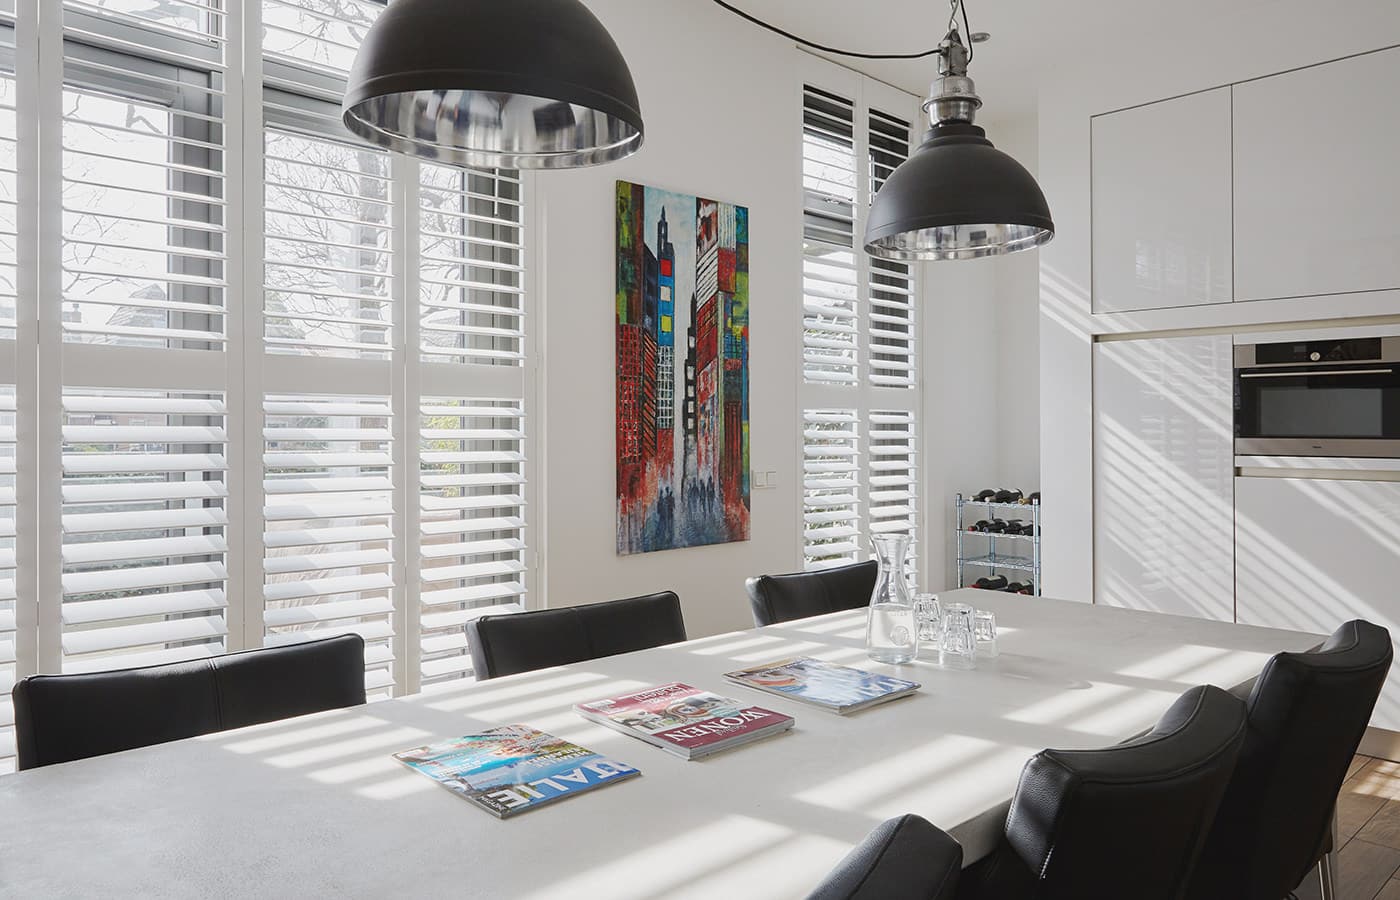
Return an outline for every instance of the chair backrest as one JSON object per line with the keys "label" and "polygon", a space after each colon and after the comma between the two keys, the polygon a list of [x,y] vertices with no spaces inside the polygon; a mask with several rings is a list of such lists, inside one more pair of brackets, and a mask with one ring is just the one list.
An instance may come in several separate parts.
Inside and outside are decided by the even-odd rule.
{"label": "chair backrest", "polygon": [[1248,702],[1248,736],[1193,879],[1189,896],[1195,898],[1241,900],[1283,897],[1295,888],[1321,856],[1339,791],[1366,728],[1392,662],[1393,648],[1388,630],[1361,620],[1345,623],[1314,653],[1280,653],[1269,661],[1254,686]]}
{"label": "chair backrest", "polygon": [[878,565],[874,560],[850,565],[817,571],[773,576],[766,575],[748,579],[746,584],[755,624],[759,627],[804,618],[868,606],[878,577]]}
{"label": "chair backrest", "polygon": [[678,594],[667,592],[575,607],[481,617],[467,624],[468,642],[477,679],[486,679],[609,656],[687,640]]}
{"label": "chair backrest", "polygon": [[809,896],[807,900],[953,900],[962,861],[962,847],[948,834],[917,815],[908,814],[882,823],[842,860]]}
{"label": "chair backrest", "polygon": [[995,858],[966,873],[979,879],[973,897],[1095,900],[1131,897],[1137,900],[1163,900],[1181,897],[1245,737],[1245,704],[1221,689],[1208,686],[1190,689],[1177,700],[1148,735],[1107,749],[1086,751],[1045,750],[1033,757],[1024,768]]}
{"label": "chair backrest", "polygon": [[282,647],[253,650],[179,663],[82,674],[29,676],[16,684],[13,693],[19,769],[25,769],[71,761],[320,711],[365,704],[363,638],[353,634]]}

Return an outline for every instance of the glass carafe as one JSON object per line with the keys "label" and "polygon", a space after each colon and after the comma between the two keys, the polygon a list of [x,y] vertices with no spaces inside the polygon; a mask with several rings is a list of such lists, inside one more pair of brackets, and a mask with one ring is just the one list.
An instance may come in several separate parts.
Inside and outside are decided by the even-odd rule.
{"label": "glass carafe", "polygon": [[877,580],[868,612],[867,633],[867,653],[872,660],[889,664],[902,664],[914,661],[918,653],[918,631],[914,605],[908,584],[906,569],[906,558],[910,545],[910,537],[902,534],[883,534],[872,537],[872,543],[879,567]]}

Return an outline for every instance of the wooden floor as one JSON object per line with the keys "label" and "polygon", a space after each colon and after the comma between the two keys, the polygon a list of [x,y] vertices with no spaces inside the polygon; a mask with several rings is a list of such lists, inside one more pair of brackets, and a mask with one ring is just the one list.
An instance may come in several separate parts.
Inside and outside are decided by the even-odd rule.
{"label": "wooden floor", "polygon": [[[1357,756],[1351,766],[1338,802],[1338,825],[1341,847],[1337,862],[1336,882],[1339,900],[1400,900],[1400,763]],[[1304,900],[1317,900],[1320,894],[1314,873],[1298,890],[1298,896]]]}

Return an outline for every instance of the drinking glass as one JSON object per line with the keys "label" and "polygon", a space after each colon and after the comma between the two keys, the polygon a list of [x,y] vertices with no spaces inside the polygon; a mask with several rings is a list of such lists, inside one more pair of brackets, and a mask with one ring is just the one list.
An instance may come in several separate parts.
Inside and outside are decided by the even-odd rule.
{"label": "drinking glass", "polygon": [[915,611],[920,643],[936,648],[942,625],[942,609],[937,594],[925,593],[915,595]]}
{"label": "drinking glass", "polygon": [[994,613],[987,610],[976,610],[974,614],[974,632],[976,643],[976,651],[978,656],[989,658],[997,657],[999,653],[997,643],[997,626]]}
{"label": "drinking glass", "polygon": [[939,664],[944,667],[956,669],[971,669],[975,667],[977,649],[974,625],[974,609],[966,604],[954,603],[946,606],[944,611],[942,632],[939,644]]}

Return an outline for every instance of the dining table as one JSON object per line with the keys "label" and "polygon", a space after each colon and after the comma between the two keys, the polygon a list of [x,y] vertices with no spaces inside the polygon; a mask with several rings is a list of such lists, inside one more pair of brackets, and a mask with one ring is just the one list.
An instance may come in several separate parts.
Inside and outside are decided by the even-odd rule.
{"label": "dining table", "polygon": [[[882,820],[916,812],[958,838],[968,864],[995,848],[1023,766],[1038,750],[1107,747],[1147,731],[1182,691],[1202,683],[1244,691],[1274,653],[1315,648],[1320,635],[991,591],[959,590],[940,595],[996,614],[998,655],[978,658],[975,669],[942,668],[933,652],[903,666],[877,663],[865,655],[865,609],[852,610],[480,682],[449,682],[410,696],[0,776],[0,896],[9,898],[120,897],[238,897],[723,898],[799,898]],[[643,775],[506,819],[497,819],[394,759],[393,753],[507,724],[525,724],[637,767]],[[573,705],[676,681],[794,716],[792,730],[698,760],[687,760],[578,716]],[[914,695],[844,716],[729,682],[725,672],[804,655],[920,682]]]}

